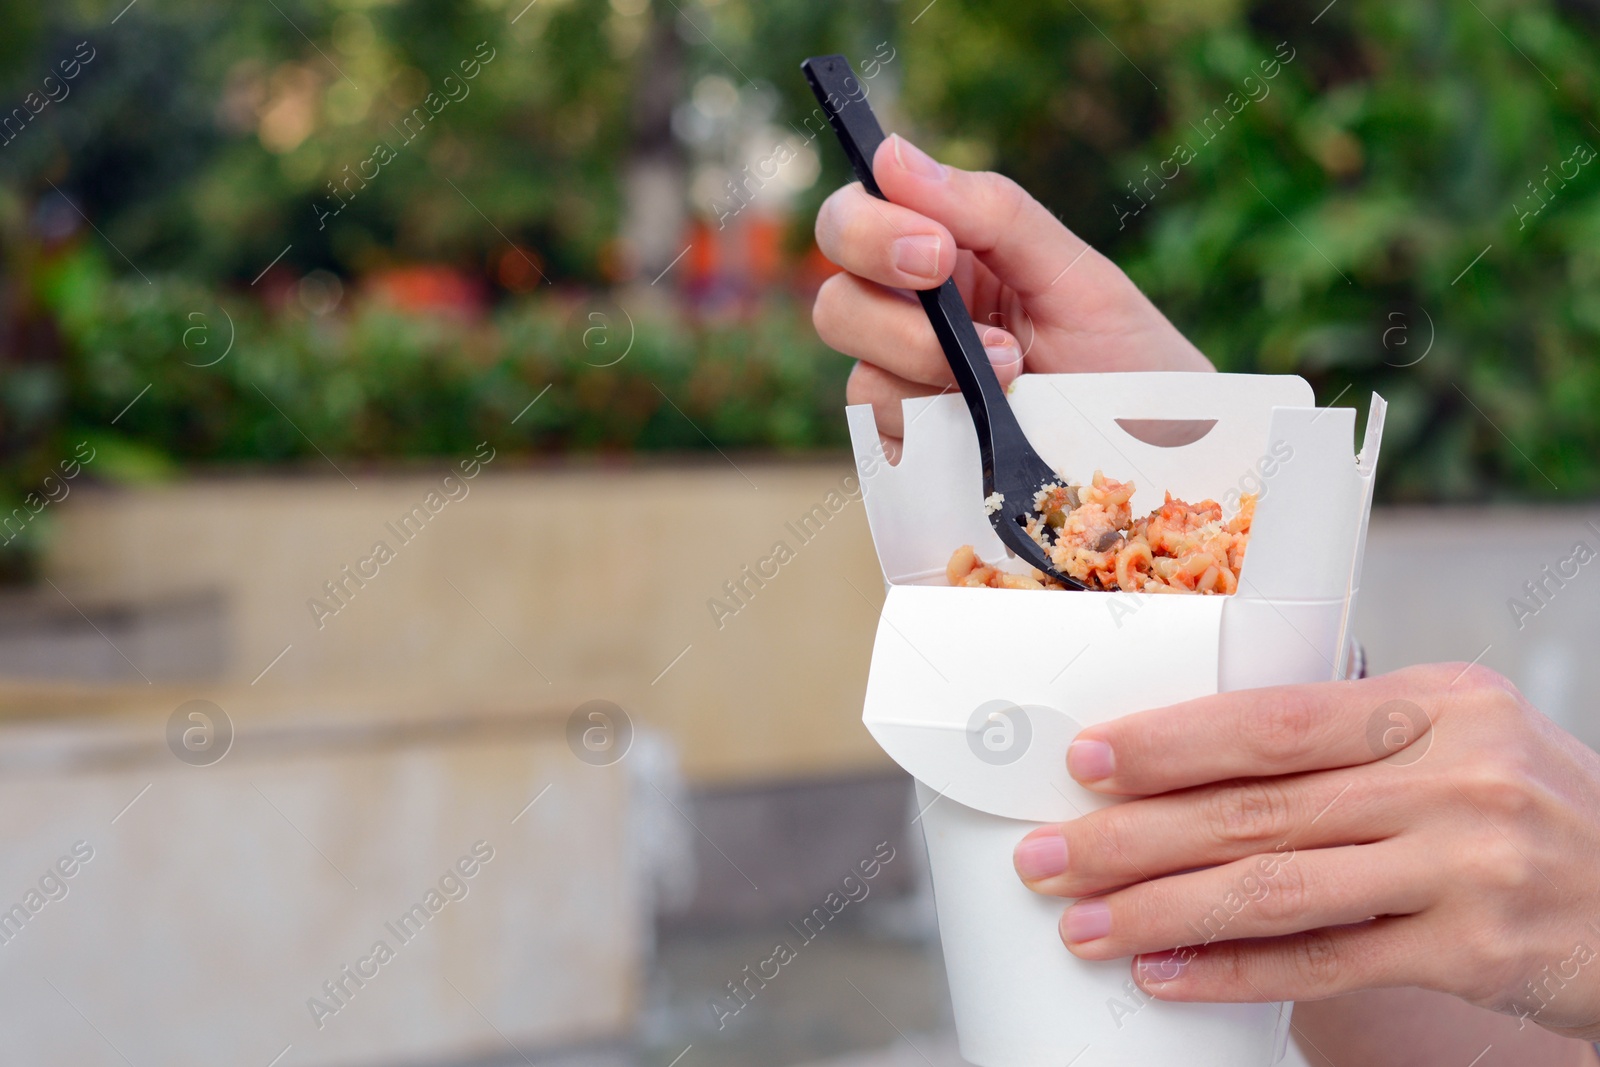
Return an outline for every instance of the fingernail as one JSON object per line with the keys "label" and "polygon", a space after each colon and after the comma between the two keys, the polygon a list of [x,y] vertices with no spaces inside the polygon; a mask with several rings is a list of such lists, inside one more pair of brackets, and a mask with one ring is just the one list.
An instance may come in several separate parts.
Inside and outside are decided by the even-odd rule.
{"label": "fingernail", "polygon": [[945,167],[899,135],[894,135],[895,144],[894,149],[896,160],[901,168],[920,177],[936,180],[943,180],[948,175]]}
{"label": "fingernail", "polygon": [[1169,950],[1160,952],[1140,955],[1135,962],[1136,978],[1142,986],[1157,985],[1176,980],[1181,977],[1192,953],[1181,950]]}
{"label": "fingernail", "polygon": [[1067,756],[1067,767],[1073,777],[1081,782],[1092,782],[1110,778],[1114,769],[1114,760],[1111,746],[1106,742],[1094,740],[1078,740],[1069,745]]}
{"label": "fingernail", "polygon": [[1058,831],[1050,830],[1024,839],[1014,850],[1014,864],[1020,876],[1026,881],[1037,881],[1055,877],[1065,873],[1068,863],[1067,843]]}
{"label": "fingernail", "polygon": [[913,235],[898,238],[891,244],[891,258],[893,266],[899,271],[916,277],[937,280],[942,277],[939,268],[940,237],[935,235]]}
{"label": "fingernail", "polygon": [[992,366],[999,370],[1011,368],[1021,360],[1020,350],[1009,335],[1000,330],[989,330],[984,341],[985,352]]}
{"label": "fingernail", "polygon": [[1065,911],[1061,925],[1063,936],[1068,942],[1079,943],[1098,939],[1108,935],[1111,927],[1111,912],[1108,904],[1097,899],[1074,904]]}

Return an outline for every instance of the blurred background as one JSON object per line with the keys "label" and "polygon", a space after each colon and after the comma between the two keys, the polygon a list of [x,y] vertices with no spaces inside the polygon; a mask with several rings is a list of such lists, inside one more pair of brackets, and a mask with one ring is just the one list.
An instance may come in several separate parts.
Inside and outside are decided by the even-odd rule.
{"label": "blurred background", "polygon": [[[950,163],[1007,172],[1115,260],[1223,370],[1304,374],[1324,404],[1365,408],[1374,389],[1391,403],[1357,626],[1377,670],[1436,659],[1481,660],[1509,674],[1546,713],[1593,745],[1600,670],[1579,640],[1600,625],[1600,577],[1545,578],[1580,543],[1600,547],[1600,108],[1600,4],[1587,0],[1464,3],[882,0],[273,0],[243,7],[184,0],[0,4],[0,806],[0,1018],[19,1059],[38,1064],[540,1064],[629,1067],[957,1064],[911,790],[858,723],[881,582],[859,505],[845,497],[844,361],[814,339],[808,306],[830,270],[810,236],[817,205],[848,176],[797,70],[807,54],[850,54],[882,119]],[[880,873],[813,941],[793,927],[875,855]],[[779,539],[798,547],[775,579],[748,579]],[[800,947],[775,981],[751,979],[780,941]]]}

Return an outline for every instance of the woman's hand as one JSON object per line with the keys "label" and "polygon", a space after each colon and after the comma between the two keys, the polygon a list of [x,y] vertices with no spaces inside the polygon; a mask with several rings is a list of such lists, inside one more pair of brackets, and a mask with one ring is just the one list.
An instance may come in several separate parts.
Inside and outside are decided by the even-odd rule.
{"label": "woman's hand", "polygon": [[903,436],[902,399],[953,389],[953,377],[919,302],[905,290],[935,288],[953,274],[1003,384],[1022,371],[1210,370],[1210,362],[1168,322],[1117,266],[1088,246],[1014,182],[996,173],[968,172],[941,165],[898,136],[892,136],[875,153],[874,176],[890,202],[871,197],[858,182],[838,190],[822,206],[815,229],[819,248],[845,271],[830,278],[819,290],[812,317],[823,342],[859,361],[848,383],[849,402],[873,404],[879,430],[889,439]]}
{"label": "woman's hand", "polygon": [[1068,769],[1086,788],[1138,799],[1029,835],[1016,850],[1017,873],[1037,892],[1082,899],[1065,910],[1059,931],[1073,954],[1092,961],[1134,956],[1134,980],[1157,999],[1177,1001],[1308,1001],[1361,990],[1411,986],[1440,991],[1567,1036],[1600,1039],[1600,757],[1534,710],[1506,680],[1484,667],[1425,665],[1366,680],[1231,692],[1084,729],[1068,750]]}

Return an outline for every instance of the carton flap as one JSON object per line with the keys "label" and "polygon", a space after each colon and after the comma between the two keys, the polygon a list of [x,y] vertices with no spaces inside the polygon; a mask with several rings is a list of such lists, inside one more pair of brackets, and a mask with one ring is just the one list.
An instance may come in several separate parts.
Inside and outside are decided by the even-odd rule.
{"label": "carton flap", "polygon": [[889,755],[917,779],[959,803],[1005,817],[1037,821],[1066,821],[1109,801],[1078,786],[1065,771],[1065,748],[1082,726],[1218,691],[1218,636],[1225,597],[1118,597],[903,585],[890,587],[881,616],[866,694],[864,722]]}
{"label": "carton flap", "polygon": [[[1354,609],[1354,600],[1359,590],[1375,482],[1376,470],[1387,406],[1386,401],[1375,391],[1371,397],[1368,417],[1362,448],[1357,459],[1358,474],[1362,483],[1363,502],[1356,534],[1356,552],[1349,579],[1345,610],[1346,614],[1339,638],[1339,649],[1345,648],[1349,640],[1348,618]],[[1343,676],[1343,660],[1341,660],[1339,676]]]}
{"label": "carton flap", "polygon": [[[1017,379],[1008,396],[1026,435],[1048,464],[1072,481],[1088,481],[1095,471],[1137,484],[1132,506],[1137,515],[1158,508],[1167,492],[1192,502],[1212,497],[1231,511],[1244,493],[1257,492],[1277,464],[1270,450],[1275,408],[1316,410],[1310,386],[1297,376],[1216,374],[1208,372],[1145,372],[1109,374],[1029,374]],[[848,419],[862,481],[865,506],[886,578],[891,582],[914,581],[939,573],[955,546],[971,543],[985,559],[1000,560],[1007,554],[982,509],[981,475],[976,439],[964,401],[957,393],[904,401],[906,428],[903,457],[892,467],[884,456],[870,405],[851,406]],[[1175,447],[1152,444],[1133,435],[1126,426],[1129,420],[1216,420],[1200,439]],[[1348,439],[1340,451],[1347,462],[1350,455]]]}
{"label": "carton flap", "polygon": [[1240,591],[1243,596],[1281,600],[1343,598],[1346,594],[1365,491],[1352,451],[1354,410],[1346,408],[1278,408],[1270,412],[1270,430],[1262,442],[1276,462],[1261,482],[1262,487],[1240,578]]}

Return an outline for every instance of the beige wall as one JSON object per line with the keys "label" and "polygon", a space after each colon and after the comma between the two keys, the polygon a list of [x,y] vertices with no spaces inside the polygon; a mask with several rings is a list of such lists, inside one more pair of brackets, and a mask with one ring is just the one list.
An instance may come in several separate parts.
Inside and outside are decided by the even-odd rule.
{"label": "beige wall", "polygon": [[[784,464],[735,458],[739,464],[514,471],[490,465],[334,617],[318,630],[305,602],[382,538],[399,543],[385,527],[419,502],[445,471],[401,477],[349,470],[359,490],[339,477],[242,477],[126,492],[77,490],[61,508],[47,572],[69,592],[159,594],[212,587],[223,589],[231,604],[229,684],[248,685],[288,644],[293,646],[256,688],[313,691],[333,686],[419,693],[469,709],[489,698],[558,710],[595,697],[609,698],[676,738],[691,779],[701,783],[839,773],[889,766],[858,721],[881,584],[860,502],[850,502],[806,545],[786,526],[824,500],[850,472],[844,461]],[[1600,612],[1600,584],[1586,571],[1524,627],[1514,626],[1506,602],[1578,538],[1596,539],[1593,511],[1453,509],[1375,514],[1355,623],[1379,670],[1432,659],[1482,657],[1521,683],[1551,715],[1594,745],[1600,740],[1590,708],[1600,684],[1580,639]],[[715,625],[706,601],[783,539],[796,553],[738,614]],[[1476,577],[1469,583],[1439,582],[1440,559]]]}
{"label": "beige wall", "polygon": [[[11,909],[77,841],[93,855],[71,878],[65,895],[44,905],[0,947],[0,999],[6,1006],[5,1063],[113,1067],[127,1062],[185,1067],[231,1062],[266,1064],[292,1046],[282,1063],[323,1067],[509,1055],[507,1039],[530,1051],[628,1033],[635,1019],[648,916],[632,823],[642,802],[628,766],[584,767],[568,751],[561,717],[485,712],[464,723],[418,702],[220,690],[215,695],[237,729],[233,747],[212,766],[187,766],[166,749],[164,728],[182,690],[140,686],[121,690],[0,691],[0,910]],[[425,895],[475,847],[490,859],[430,904]],[[322,988],[347,966],[363,968],[370,979],[340,1005]],[[402,939],[386,928],[419,901],[436,913]],[[380,939],[395,956],[374,973],[368,959]],[[313,996],[338,1012],[312,1014]]]}
{"label": "beige wall", "polygon": [[[422,502],[446,470],[385,476],[346,467],[355,487],[338,475],[200,480],[135,491],[79,490],[61,507],[46,570],[68,593],[149,595],[218,586],[229,597],[232,649],[224,682],[247,686],[285,647],[293,645],[256,687],[306,691],[329,685],[422,693],[463,706],[508,693],[532,706],[570,708],[590,698],[608,698],[677,739],[688,775],[699,783],[850,771],[889,766],[859,722],[860,704],[882,590],[861,504],[850,501],[805,545],[787,525],[822,503],[852,471],[845,461],[788,464],[739,459],[691,469],[511,471],[498,458],[405,545],[386,527]],[[706,603],[743,568],[769,555],[782,539],[795,553],[738,614],[715,623]],[[326,597],[321,586],[367,555],[381,538],[397,553],[337,614],[316,624],[306,601]]]}

